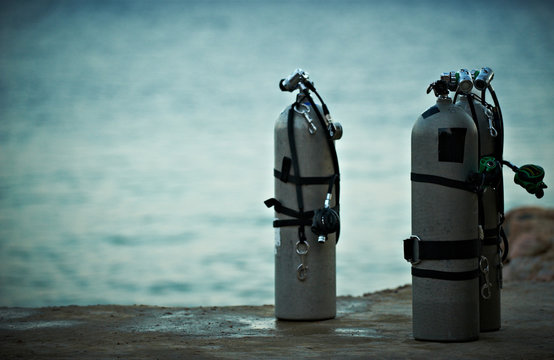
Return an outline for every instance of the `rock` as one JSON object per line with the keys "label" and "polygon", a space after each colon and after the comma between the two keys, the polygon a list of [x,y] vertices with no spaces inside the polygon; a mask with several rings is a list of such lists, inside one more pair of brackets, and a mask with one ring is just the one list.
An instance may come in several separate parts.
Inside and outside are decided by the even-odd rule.
{"label": "rock", "polygon": [[506,280],[523,280],[554,281],[554,209],[541,208],[537,207],[521,207],[509,211],[506,215],[506,219],[503,226],[508,238],[509,248],[508,257],[503,270],[503,278]]}

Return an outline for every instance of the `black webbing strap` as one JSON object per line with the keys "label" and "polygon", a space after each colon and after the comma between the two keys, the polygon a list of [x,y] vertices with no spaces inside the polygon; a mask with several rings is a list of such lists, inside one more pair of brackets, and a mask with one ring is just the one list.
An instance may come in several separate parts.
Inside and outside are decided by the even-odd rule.
{"label": "black webbing strap", "polygon": [[299,177],[285,173],[274,168],[274,176],[282,181],[286,183],[289,182],[296,184],[305,185],[316,185],[327,184],[333,179],[334,175],[323,177]]}
{"label": "black webbing strap", "polygon": [[[284,214],[288,216],[294,217],[296,219],[278,219],[273,221],[273,227],[300,226],[311,226],[312,224],[315,211],[313,210],[303,212],[302,215],[297,211],[284,206],[275,198],[271,198],[263,202],[268,208],[273,207],[276,212]],[[336,207],[332,209],[336,211]]]}
{"label": "black webbing strap", "polygon": [[422,260],[438,260],[461,259],[478,258],[480,251],[480,243],[479,239],[444,241],[423,241],[416,237],[412,236],[404,241],[404,258],[412,263],[416,263]]}
{"label": "black webbing strap", "polygon": [[[447,241],[422,241],[417,237],[413,236],[408,239],[404,240],[404,258],[413,264],[417,264],[421,260],[438,260],[465,259],[478,258],[480,250],[480,243],[479,239]],[[416,277],[456,281],[476,279],[479,275],[479,269],[462,272],[449,272],[433,270],[420,269],[412,266],[412,275]]]}
{"label": "black webbing strap", "polygon": [[292,219],[274,220],[273,223],[273,227],[275,228],[293,226],[309,226],[312,224],[313,220],[312,218],[305,218],[303,219]]}
{"label": "black webbing strap", "polygon": [[[295,182],[298,211],[292,209],[284,206],[275,198],[268,199],[264,202],[267,207],[274,207],[276,212],[297,218],[295,219],[274,220],[273,227],[298,226],[299,242],[306,242],[304,227],[311,224],[314,213],[314,211],[304,212],[303,194],[302,189],[302,184],[297,181]],[[281,171],[274,170],[274,175],[282,181],[287,182],[293,179],[296,180],[301,179],[298,158],[294,133],[294,109],[297,103],[291,105],[288,115],[287,129],[291,158],[285,157],[284,156]],[[291,164],[296,176],[291,176],[290,173]]]}
{"label": "black webbing strap", "polygon": [[[468,94],[467,99],[470,109],[473,120],[477,130],[478,160],[479,161],[481,154],[481,134],[479,126],[479,121],[476,112],[474,102],[474,98],[473,94]],[[482,191],[477,192],[478,196],[478,215],[479,223],[484,225],[484,208],[482,196]]]}
{"label": "black webbing strap", "polygon": [[471,280],[479,277],[479,269],[461,272],[449,272],[423,269],[412,267],[411,274],[416,277],[425,278],[437,279],[442,280],[449,280],[456,281]]}
{"label": "black webbing strap", "polygon": [[494,237],[498,236],[499,232],[499,229],[495,227],[496,228],[492,228],[484,229],[484,237],[486,238],[490,237]]}
{"label": "black webbing strap", "polygon": [[[339,184],[340,180],[339,173],[338,160],[333,140],[328,133],[326,137],[329,147],[335,173],[329,176],[315,177],[301,177],[298,156],[294,132],[294,109],[298,102],[294,102],[291,106],[288,114],[287,129],[291,157],[283,157],[281,170],[274,169],[274,176],[284,182],[289,182],[295,184],[298,208],[298,211],[292,209],[284,206],[277,200],[273,198],[265,201],[267,207],[275,206],[275,211],[295,218],[297,219],[286,219],[282,220],[278,219],[273,222],[273,227],[295,226],[299,226],[299,240],[302,242],[306,240],[304,232],[304,226],[308,226],[312,224],[314,211],[304,211],[304,207],[302,185],[316,185],[329,184],[329,192],[335,187],[335,211],[339,213],[339,207],[340,191]],[[326,129],[325,122],[313,100],[306,91],[306,98],[316,113],[323,129]],[[336,240],[338,243],[339,235],[339,229],[336,232]],[[295,175],[290,175],[291,165]]]}
{"label": "black webbing strap", "polygon": [[428,183],[454,188],[471,192],[476,193],[478,192],[478,187],[474,184],[470,182],[455,180],[439,176],[434,175],[420,174],[411,172],[411,181],[417,182]]}
{"label": "black webbing strap", "polygon": [[[296,101],[290,108],[288,116],[288,121],[287,125],[289,145],[290,145],[292,165],[293,165],[295,175],[299,177],[301,176],[300,174],[298,158],[294,133],[294,109],[296,105]],[[301,184],[296,184],[296,189],[297,201],[299,212],[301,218],[304,208],[302,186]]]}
{"label": "black webbing strap", "polygon": [[291,158],[284,156],[286,157],[283,157],[281,170],[279,173],[275,168],[274,172],[274,176],[278,178],[285,183],[288,182],[289,176],[290,176]]}
{"label": "black webbing strap", "polygon": [[483,245],[487,246],[494,245],[498,245],[501,243],[501,239],[499,233],[499,229],[497,228],[492,228],[488,229],[484,229],[484,236]]}
{"label": "black webbing strap", "polygon": [[293,209],[283,206],[276,198],[271,198],[263,202],[269,208],[274,206],[275,211],[286,215],[300,219],[312,219],[315,212],[314,211],[302,212],[302,213]]}

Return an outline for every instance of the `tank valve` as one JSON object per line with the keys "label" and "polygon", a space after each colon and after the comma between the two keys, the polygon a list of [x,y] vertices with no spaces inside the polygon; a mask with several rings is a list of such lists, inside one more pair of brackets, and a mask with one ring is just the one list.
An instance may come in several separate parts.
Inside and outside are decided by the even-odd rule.
{"label": "tank valve", "polygon": [[492,69],[488,67],[483,67],[480,71],[475,70],[473,71],[474,83],[476,89],[480,91],[486,89],[489,85],[494,76],[494,73]]}
{"label": "tank valve", "polygon": [[439,98],[443,98],[443,99],[447,98],[449,93],[448,82],[442,75],[441,79],[430,84],[426,92],[428,94],[432,91],[434,91],[435,96]]}
{"label": "tank valve", "polygon": [[465,94],[469,94],[473,88],[473,84],[471,76],[468,70],[466,69],[460,69],[460,70],[456,75],[456,76],[458,80],[458,87],[459,91]]}
{"label": "tank valve", "polygon": [[308,88],[305,84],[313,85],[309,78],[309,74],[302,69],[298,68],[290,75],[285,79],[280,80],[279,86],[282,91],[287,91],[292,92],[296,90],[296,89],[300,89],[300,91],[304,91]]}

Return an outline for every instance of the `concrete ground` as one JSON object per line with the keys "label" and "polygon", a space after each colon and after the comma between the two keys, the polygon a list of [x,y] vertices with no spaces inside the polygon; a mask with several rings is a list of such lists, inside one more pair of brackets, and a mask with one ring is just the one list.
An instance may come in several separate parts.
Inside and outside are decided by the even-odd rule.
{"label": "concrete ground", "polygon": [[478,341],[462,343],[439,343],[414,341],[411,331],[411,286],[364,295],[360,297],[339,297],[337,301],[337,317],[332,320],[313,322],[288,322],[274,320],[274,309],[272,305],[256,306],[180,308],[170,307],[101,305],[36,308],[0,308],[0,359],[170,359],[200,358],[243,359],[331,358],[342,359],[364,358],[395,359],[545,359],[554,359],[554,282],[506,282],[502,294],[502,326],[501,331],[482,333]]}

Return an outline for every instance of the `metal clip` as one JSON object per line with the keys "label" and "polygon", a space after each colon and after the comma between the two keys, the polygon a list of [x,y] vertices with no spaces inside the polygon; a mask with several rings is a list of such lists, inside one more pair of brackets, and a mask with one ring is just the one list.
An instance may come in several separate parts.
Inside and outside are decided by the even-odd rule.
{"label": "metal clip", "polygon": [[489,279],[489,264],[488,260],[485,256],[481,256],[479,263],[479,267],[481,272],[484,274],[485,280],[485,281],[481,288],[481,296],[486,300],[490,299],[491,295],[491,290],[492,284]]}
{"label": "metal clip", "polygon": [[306,280],[306,279],[308,275],[308,267],[303,264],[300,264],[297,269],[297,276],[298,280],[302,281]]}
{"label": "metal clip", "polygon": [[485,115],[486,115],[488,120],[488,124],[489,132],[492,137],[497,137],[498,133],[496,129],[494,128],[493,123],[493,114],[490,108],[485,108]]}
{"label": "metal clip", "polygon": [[309,248],[309,244],[305,241],[298,241],[296,244],[296,253],[300,256],[301,262],[301,263],[297,268],[297,276],[298,280],[303,281],[308,277],[308,267],[305,263],[305,256],[307,255]]}
{"label": "metal clip", "polygon": [[308,114],[310,110],[309,106],[303,103],[298,104],[301,105],[306,109],[304,111],[300,111],[297,106],[295,104],[294,111],[303,116],[308,124],[308,130],[311,135],[315,134],[317,130],[317,128]]}

